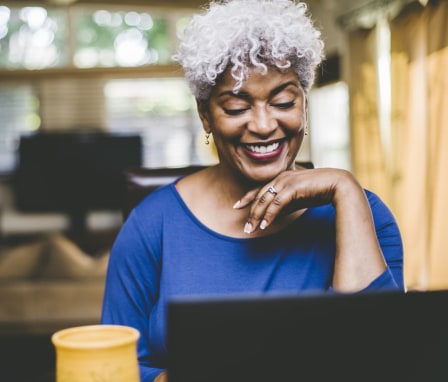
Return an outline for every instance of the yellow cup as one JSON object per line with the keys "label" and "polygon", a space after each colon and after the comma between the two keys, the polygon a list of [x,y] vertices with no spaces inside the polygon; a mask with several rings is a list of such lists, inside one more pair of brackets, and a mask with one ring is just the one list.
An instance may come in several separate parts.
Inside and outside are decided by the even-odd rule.
{"label": "yellow cup", "polygon": [[117,325],[89,325],[60,330],[52,335],[52,341],[56,351],[56,382],[140,382],[137,357],[137,341],[140,335],[136,329],[130,327]]}

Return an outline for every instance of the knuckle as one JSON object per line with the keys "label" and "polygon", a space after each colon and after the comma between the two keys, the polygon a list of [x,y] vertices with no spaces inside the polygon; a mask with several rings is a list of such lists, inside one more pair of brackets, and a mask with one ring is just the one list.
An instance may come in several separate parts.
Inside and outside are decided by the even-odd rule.
{"label": "knuckle", "polygon": [[277,196],[273,199],[272,203],[274,206],[279,207],[281,206],[282,202],[280,197],[278,196]]}
{"label": "knuckle", "polygon": [[282,208],[282,202],[280,198],[276,197],[272,200],[272,201],[268,208],[266,210],[264,214],[264,219],[270,221],[272,221]]}
{"label": "knuckle", "polygon": [[266,199],[266,194],[261,195],[258,199],[258,201],[260,204],[264,204],[266,202],[267,198]]}

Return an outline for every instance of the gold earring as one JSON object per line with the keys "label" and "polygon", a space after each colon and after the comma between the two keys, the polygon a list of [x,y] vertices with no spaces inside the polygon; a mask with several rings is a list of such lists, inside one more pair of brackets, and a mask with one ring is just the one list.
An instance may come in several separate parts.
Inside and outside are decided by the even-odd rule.
{"label": "gold earring", "polygon": [[208,145],[210,144],[209,137],[210,137],[210,133],[206,133],[205,136],[205,144]]}

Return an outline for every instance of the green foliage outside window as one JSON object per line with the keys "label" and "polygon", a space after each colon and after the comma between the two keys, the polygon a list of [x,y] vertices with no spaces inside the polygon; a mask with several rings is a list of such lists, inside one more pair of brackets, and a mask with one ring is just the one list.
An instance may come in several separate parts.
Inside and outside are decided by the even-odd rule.
{"label": "green foliage outside window", "polygon": [[102,66],[138,66],[152,64],[162,64],[170,62],[171,50],[171,43],[169,39],[168,24],[166,19],[154,17],[145,12],[113,12],[105,10],[98,10],[90,13],[85,12],[78,14],[75,18],[75,26],[76,36],[74,60],[75,66],[81,67]]}
{"label": "green foliage outside window", "polygon": [[156,16],[147,12],[96,10],[77,8],[68,14],[67,9],[35,7],[11,8],[0,6],[0,69],[41,69],[55,67],[62,67],[72,64],[76,67],[140,66],[144,65],[169,63],[174,45],[170,38],[168,17]]}
{"label": "green foliage outside window", "polygon": [[62,66],[67,64],[66,44],[67,38],[67,31],[65,27],[67,25],[65,12],[57,9],[47,9],[39,7],[9,8],[5,6],[0,6],[0,68],[6,68],[15,69],[19,68],[34,69],[38,69]]}

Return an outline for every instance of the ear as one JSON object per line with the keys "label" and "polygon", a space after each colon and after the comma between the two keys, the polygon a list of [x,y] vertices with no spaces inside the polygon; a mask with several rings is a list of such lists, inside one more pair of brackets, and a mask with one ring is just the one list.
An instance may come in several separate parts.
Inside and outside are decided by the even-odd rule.
{"label": "ear", "polygon": [[309,116],[309,103],[307,94],[305,94],[304,97],[303,107],[304,113],[304,120],[306,126],[308,124]]}
{"label": "ear", "polygon": [[308,97],[306,97],[305,101],[305,105],[306,119],[306,123],[308,123],[309,119],[309,104]]}
{"label": "ear", "polygon": [[211,129],[210,126],[210,122],[209,109],[207,101],[202,101],[198,99],[196,99],[197,108],[199,116],[203,126],[203,128],[206,133],[210,133]]}

